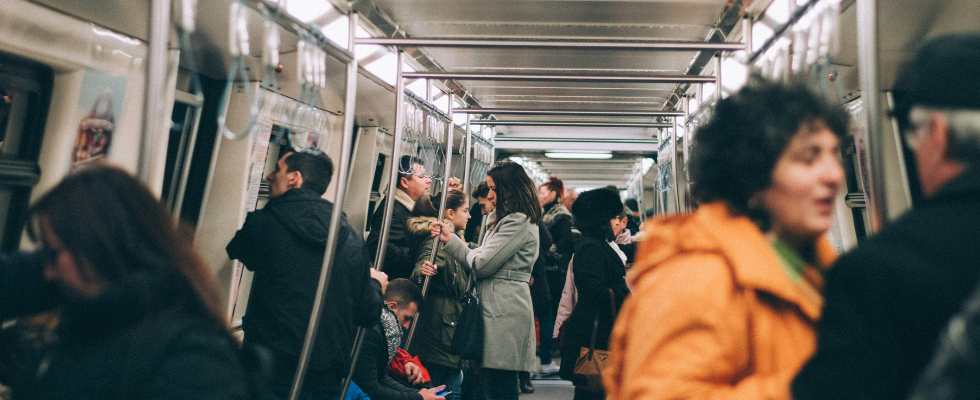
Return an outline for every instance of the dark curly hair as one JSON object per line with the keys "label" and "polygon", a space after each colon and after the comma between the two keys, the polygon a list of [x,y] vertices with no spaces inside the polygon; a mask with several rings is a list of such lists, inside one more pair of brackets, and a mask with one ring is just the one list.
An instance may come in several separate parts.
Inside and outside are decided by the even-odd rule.
{"label": "dark curly hair", "polygon": [[822,122],[839,138],[847,134],[849,127],[848,115],[842,108],[832,106],[801,84],[782,84],[769,81],[754,75],[745,87],[735,94],[719,102],[713,110],[709,121],[698,129],[694,137],[690,170],[693,181],[692,194],[699,203],[723,200],[728,203],[734,213],[746,215],[756,221],[764,230],[768,225],[768,216],[762,208],[748,204],[754,195],[770,186],[775,165],[793,137],[802,129],[814,129]]}

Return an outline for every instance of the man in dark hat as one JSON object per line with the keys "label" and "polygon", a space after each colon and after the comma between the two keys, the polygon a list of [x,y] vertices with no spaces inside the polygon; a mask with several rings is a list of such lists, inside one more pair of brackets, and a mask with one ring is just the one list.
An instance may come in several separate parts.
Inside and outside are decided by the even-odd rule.
{"label": "man in dark hat", "polygon": [[816,353],[792,383],[794,399],[907,399],[911,387],[932,356],[939,336],[974,288],[980,276],[980,223],[980,127],[980,33],[941,36],[928,42],[919,51],[897,84],[898,116],[904,128],[906,144],[913,152],[924,199],[916,203],[914,209],[841,258],[826,276],[824,311],[817,328],[818,340]]}

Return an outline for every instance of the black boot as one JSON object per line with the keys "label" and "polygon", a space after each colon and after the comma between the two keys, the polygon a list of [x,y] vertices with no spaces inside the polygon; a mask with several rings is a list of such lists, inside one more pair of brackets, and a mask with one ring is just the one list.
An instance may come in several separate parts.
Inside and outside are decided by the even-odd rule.
{"label": "black boot", "polygon": [[530,380],[530,373],[525,371],[521,371],[518,373],[519,379],[519,384],[520,392],[526,394],[534,393],[534,388]]}

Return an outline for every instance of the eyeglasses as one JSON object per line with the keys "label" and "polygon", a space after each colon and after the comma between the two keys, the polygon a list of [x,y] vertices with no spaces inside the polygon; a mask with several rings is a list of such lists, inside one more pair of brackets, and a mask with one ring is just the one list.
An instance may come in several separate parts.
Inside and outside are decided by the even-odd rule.
{"label": "eyeglasses", "polygon": [[903,131],[903,137],[909,149],[914,151],[920,144],[924,136],[924,131],[929,122],[930,116],[929,112],[920,108],[913,108],[909,113],[909,127]]}

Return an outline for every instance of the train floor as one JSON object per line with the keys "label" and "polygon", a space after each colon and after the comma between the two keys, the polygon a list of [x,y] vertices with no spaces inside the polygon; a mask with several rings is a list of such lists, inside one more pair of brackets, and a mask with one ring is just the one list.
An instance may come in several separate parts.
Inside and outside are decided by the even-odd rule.
{"label": "train floor", "polygon": [[[574,395],[574,387],[570,381],[560,379],[557,373],[545,375],[537,374],[532,375],[531,382],[535,389],[534,393],[527,394],[521,393],[520,398],[524,400],[571,400]],[[560,364],[560,357],[556,357],[555,362]]]}

